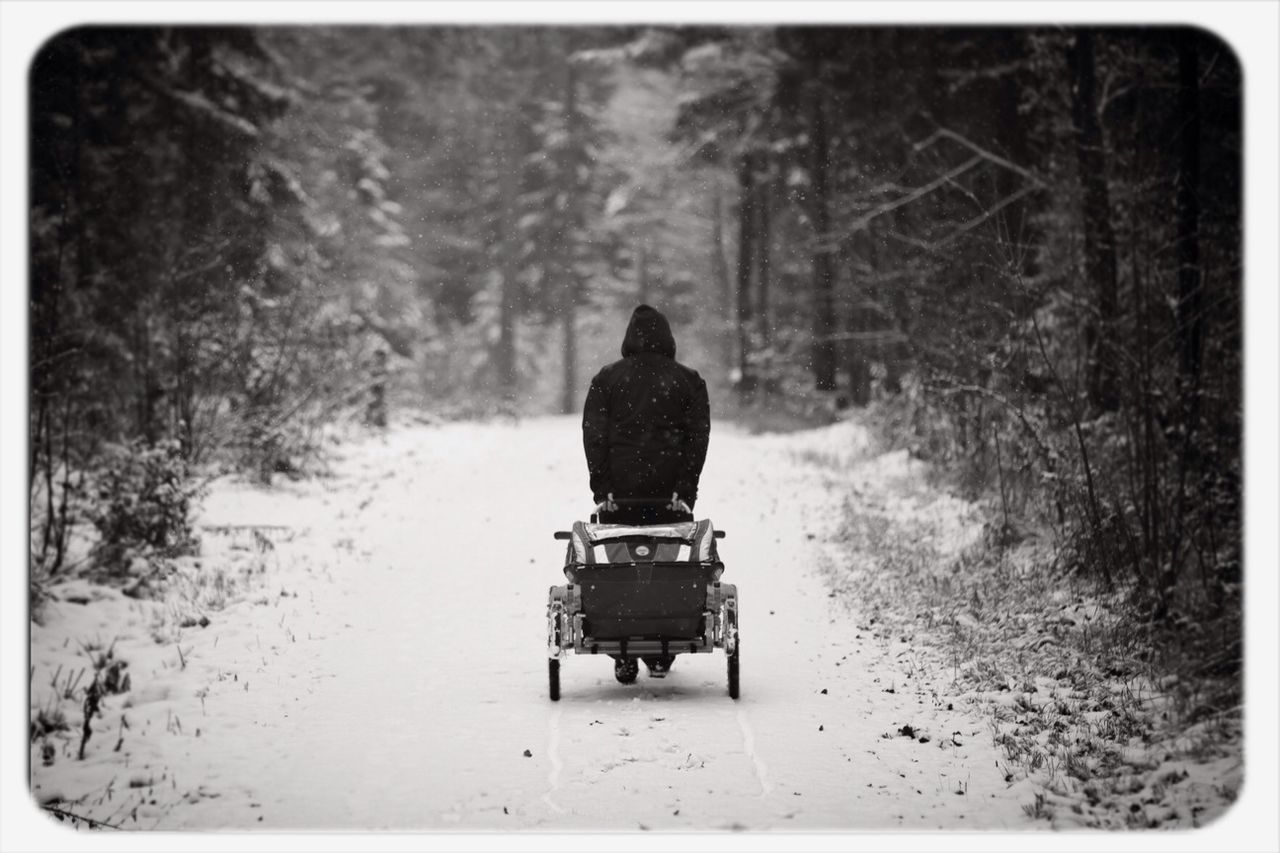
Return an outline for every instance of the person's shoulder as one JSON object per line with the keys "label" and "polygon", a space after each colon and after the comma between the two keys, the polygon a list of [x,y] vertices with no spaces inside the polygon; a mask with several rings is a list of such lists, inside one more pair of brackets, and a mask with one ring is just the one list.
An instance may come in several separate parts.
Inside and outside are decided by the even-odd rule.
{"label": "person's shoulder", "polygon": [[697,370],[679,362],[674,362],[678,372],[684,379],[695,387],[705,387],[705,381]]}
{"label": "person's shoulder", "polygon": [[619,359],[604,366],[597,372],[593,378],[593,383],[608,384],[624,368],[626,359]]}

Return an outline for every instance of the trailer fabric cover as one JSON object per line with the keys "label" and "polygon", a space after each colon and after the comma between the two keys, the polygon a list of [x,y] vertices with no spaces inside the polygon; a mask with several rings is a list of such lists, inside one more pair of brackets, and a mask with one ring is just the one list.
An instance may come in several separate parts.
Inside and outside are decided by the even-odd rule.
{"label": "trailer fabric cover", "polygon": [[714,543],[714,529],[710,520],[659,525],[638,525],[574,523],[567,555],[567,563],[583,565],[636,562],[638,556],[645,561],[658,562],[709,562],[717,559]]}

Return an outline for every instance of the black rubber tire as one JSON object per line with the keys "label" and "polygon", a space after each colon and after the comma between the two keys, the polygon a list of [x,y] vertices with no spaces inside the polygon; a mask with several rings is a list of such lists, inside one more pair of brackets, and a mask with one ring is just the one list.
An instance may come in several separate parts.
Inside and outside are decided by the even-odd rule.
{"label": "black rubber tire", "polygon": [[628,685],[636,682],[639,672],[639,662],[637,658],[627,658],[623,669],[619,669],[618,665],[619,661],[615,661],[615,678],[619,683]]}
{"label": "black rubber tire", "polygon": [[727,669],[728,691],[730,697],[735,700],[739,699],[740,689],[740,649],[741,641],[737,629],[736,609],[729,613],[729,625],[734,637],[734,651],[727,655]]}
{"label": "black rubber tire", "polygon": [[557,659],[548,659],[549,696],[552,701],[558,701],[560,698],[560,661]]}

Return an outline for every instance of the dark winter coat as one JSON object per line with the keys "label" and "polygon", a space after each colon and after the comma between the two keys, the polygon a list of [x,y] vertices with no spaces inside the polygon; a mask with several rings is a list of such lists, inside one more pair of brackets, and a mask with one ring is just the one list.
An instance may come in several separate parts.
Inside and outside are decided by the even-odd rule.
{"label": "dark winter coat", "polygon": [[692,507],[696,499],[698,483],[706,456],[710,427],[708,394],[705,382],[696,371],[675,362],[675,342],[666,318],[657,310],[643,304],[634,310],[621,347],[622,359],[606,366],[593,378],[583,410],[583,439],[593,496],[598,503],[611,493],[617,498],[669,498],[674,491]]}

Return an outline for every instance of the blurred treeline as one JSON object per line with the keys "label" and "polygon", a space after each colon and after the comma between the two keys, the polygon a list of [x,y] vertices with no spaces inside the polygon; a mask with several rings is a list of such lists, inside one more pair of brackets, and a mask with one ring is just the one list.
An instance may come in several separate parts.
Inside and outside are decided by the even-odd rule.
{"label": "blurred treeline", "polygon": [[1134,588],[1158,616],[1238,605],[1241,435],[1240,70],[1229,47],[1191,29],[743,27],[623,28],[289,28],[83,28],[60,35],[43,48],[31,68],[31,478],[34,559],[56,568],[82,483],[107,442],[170,443],[184,460],[231,459],[263,475],[304,467],[320,426],[360,415],[375,350],[389,352],[397,405],[455,415],[576,410],[591,373],[616,354],[628,310],[646,300],[670,314],[684,359],[707,376],[717,414],[791,412],[804,417],[875,404],[893,438],[962,475],[967,490],[997,499],[1007,542],[1028,522],[1048,522],[1060,535],[1063,564]]}

